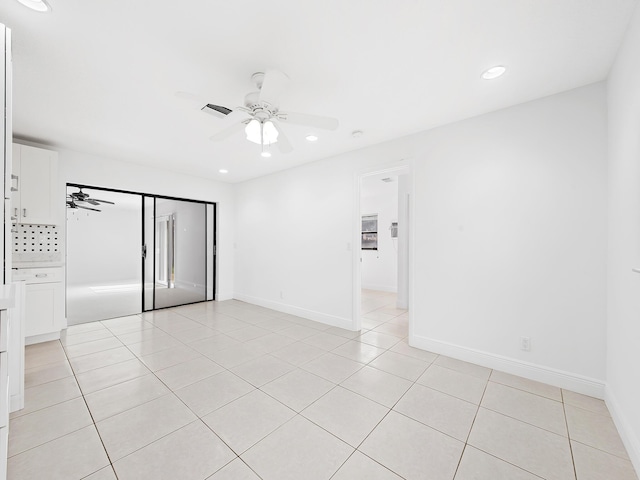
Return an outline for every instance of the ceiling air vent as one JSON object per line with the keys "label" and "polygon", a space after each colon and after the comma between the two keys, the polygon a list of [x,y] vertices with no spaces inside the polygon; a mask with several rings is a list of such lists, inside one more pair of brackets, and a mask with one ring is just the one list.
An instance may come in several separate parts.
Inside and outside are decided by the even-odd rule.
{"label": "ceiling air vent", "polygon": [[202,111],[213,115],[217,117],[223,117],[227,115],[232,112],[232,110],[223,106],[208,104],[201,108]]}

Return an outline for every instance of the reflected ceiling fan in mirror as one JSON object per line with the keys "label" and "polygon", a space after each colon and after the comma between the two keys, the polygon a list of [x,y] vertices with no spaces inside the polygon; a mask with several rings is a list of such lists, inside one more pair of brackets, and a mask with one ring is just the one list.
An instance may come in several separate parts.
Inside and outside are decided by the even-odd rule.
{"label": "reflected ceiling fan in mirror", "polygon": [[82,209],[100,212],[101,210],[94,208],[77,204],[80,203],[87,203],[94,206],[99,206],[102,204],[109,204],[114,205],[114,202],[92,198],[91,198],[89,194],[82,191],[80,187],[78,192],[72,192],[68,194],[66,202],[67,208],[76,209]]}
{"label": "reflected ceiling fan in mirror", "polygon": [[327,130],[336,130],[338,126],[338,120],[334,118],[300,113],[280,111],[280,98],[287,88],[289,83],[289,76],[277,70],[254,73],[251,78],[256,85],[258,91],[248,93],[244,99],[244,105],[232,109],[200,100],[198,96],[184,92],[176,92],[177,97],[192,100],[196,100],[205,105],[200,110],[223,119],[219,131],[209,138],[213,141],[222,141],[243,130],[248,140],[261,146],[261,155],[269,158],[272,154],[265,148],[275,144],[281,153],[289,153],[294,149],[283,130],[282,126],[289,123]]}

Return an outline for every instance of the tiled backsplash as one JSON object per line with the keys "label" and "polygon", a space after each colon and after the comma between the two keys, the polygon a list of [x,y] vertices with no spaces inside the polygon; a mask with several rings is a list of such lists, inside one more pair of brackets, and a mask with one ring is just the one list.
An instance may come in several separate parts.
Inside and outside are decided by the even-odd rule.
{"label": "tiled backsplash", "polygon": [[62,260],[62,244],[60,240],[61,235],[57,226],[50,225],[18,224],[14,226],[17,231],[13,233],[13,253],[12,257],[14,262],[41,262],[45,261],[58,262]]}

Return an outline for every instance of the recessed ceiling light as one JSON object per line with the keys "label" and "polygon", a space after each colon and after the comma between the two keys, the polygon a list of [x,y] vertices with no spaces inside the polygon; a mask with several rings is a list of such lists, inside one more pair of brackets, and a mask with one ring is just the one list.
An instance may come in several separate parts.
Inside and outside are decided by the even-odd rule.
{"label": "recessed ceiling light", "polygon": [[221,169],[220,168],[219,173],[224,174],[228,173],[228,170],[226,169]]}
{"label": "recessed ceiling light", "polygon": [[312,142],[314,142],[318,140],[318,136],[311,134],[305,137],[307,141]]}
{"label": "recessed ceiling light", "polygon": [[42,12],[42,13],[51,11],[51,8],[45,0],[18,0],[21,4],[33,10],[38,12]]}
{"label": "recessed ceiling light", "polygon": [[265,158],[267,158],[271,157],[271,153],[267,151],[263,151],[262,153],[261,151],[261,156]]}
{"label": "recessed ceiling light", "polygon": [[497,65],[488,69],[482,74],[482,78],[488,80],[494,79],[499,77],[503,75],[506,71],[506,67],[501,65]]}
{"label": "recessed ceiling light", "polygon": [[362,136],[364,131],[356,130],[352,132],[352,137],[354,138],[358,138]]}

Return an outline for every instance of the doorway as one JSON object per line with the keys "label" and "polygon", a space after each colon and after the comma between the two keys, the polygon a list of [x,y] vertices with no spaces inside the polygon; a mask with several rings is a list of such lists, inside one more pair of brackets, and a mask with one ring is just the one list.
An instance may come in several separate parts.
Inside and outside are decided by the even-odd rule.
{"label": "doorway", "polygon": [[216,207],[214,203],[74,184],[67,184],[66,299],[66,316],[69,325],[132,315],[146,311],[183,305],[215,299],[215,266],[216,242],[215,219]]}
{"label": "doorway", "polygon": [[384,334],[404,338],[408,337],[411,324],[410,297],[410,209],[412,177],[409,165],[399,165],[389,168],[366,172],[357,176],[356,194],[356,223],[354,231],[354,312],[354,330],[369,330]]}
{"label": "doorway", "polygon": [[215,204],[190,200],[167,197],[144,195],[143,256],[143,270],[145,279],[143,293],[143,311],[172,307],[205,301],[214,299],[214,264],[213,259],[215,255]]}

